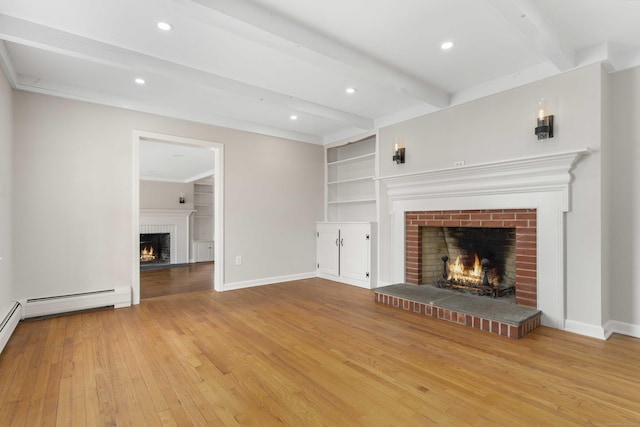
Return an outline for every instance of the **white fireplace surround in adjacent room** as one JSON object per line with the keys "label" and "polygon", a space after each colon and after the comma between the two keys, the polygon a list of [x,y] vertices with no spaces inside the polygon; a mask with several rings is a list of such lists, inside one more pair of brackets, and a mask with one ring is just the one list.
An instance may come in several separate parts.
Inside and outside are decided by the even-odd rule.
{"label": "white fireplace surround in adjacent room", "polygon": [[588,148],[574,151],[556,153],[468,166],[378,178],[386,186],[392,223],[392,278],[394,283],[405,283],[405,213],[413,211],[468,210],[491,209],[537,209],[537,263],[538,309],[542,311],[541,324],[564,330],[565,310],[565,271],[564,216],[570,209],[570,184],[572,180],[571,170],[577,161],[583,156],[591,152]]}
{"label": "white fireplace surround in adjacent room", "polygon": [[148,233],[170,233],[170,241],[171,253],[170,264],[182,264],[188,262],[189,254],[189,217],[194,210],[148,209],[140,209],[139,229],[141,234]]}

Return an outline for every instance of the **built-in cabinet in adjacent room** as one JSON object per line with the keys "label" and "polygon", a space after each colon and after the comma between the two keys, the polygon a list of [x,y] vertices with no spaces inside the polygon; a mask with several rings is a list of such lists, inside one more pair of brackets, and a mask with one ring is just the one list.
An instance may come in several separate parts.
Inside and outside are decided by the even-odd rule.
{"label": "built-in cabinet in adjacent room", "polygon": [[213,176],[194,182],[194,207],[195,211],[193,214],[193,240],[192,255],[195,262],[214,261],[214,229],[213,225],[214,219],[214,209]]}

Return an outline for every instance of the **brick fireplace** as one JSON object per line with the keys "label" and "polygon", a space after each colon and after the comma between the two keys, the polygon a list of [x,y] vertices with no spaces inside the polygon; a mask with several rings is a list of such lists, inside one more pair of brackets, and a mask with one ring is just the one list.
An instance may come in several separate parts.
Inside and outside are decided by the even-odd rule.
{"label": "brick fireplace", "polygon": [[[379,178],[387,197],[382,204],[388,208],[389,216],[381,219],[381,236],[389,236],[380,242],[381,256],[389,260],[388,285],[420,282],[418,235],[421,226],[447,226],[464,227],[473,224],[484,227],[514,226],[517,237],[516,281],[518,305],[534,307],[542,312],[540,324],[560,329],[565,329],[565,214],[570,211],[570,185],[573,178],[571,172],[576,162],[591,151],[585,150],[550,153],[522,158],[445,169],[416,172]],[[405,237],[412,242],[409,247]]]}
{"label": "brick fireplace", "polygon": [[537,308],[537,247],[536,240],[537,220],[536,209],[484,209],[480,210],[449,210],[427,211],[405,211],[406,256],[405,261],[405,282],[409,284],[420,285],[427,283],[423,278],[423,236],[422,227],[491,228],[511,229],[515,230],[515,272],[516,304]]}

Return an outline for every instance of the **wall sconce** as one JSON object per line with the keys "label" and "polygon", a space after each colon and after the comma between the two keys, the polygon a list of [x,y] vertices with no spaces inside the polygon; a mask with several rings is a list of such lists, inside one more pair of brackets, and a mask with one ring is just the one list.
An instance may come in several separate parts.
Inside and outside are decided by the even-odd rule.
{"label": "wall sconce", "polygon": [[394,154],[392,158],[396,163],[397,164],[404,164],[405,162],[405,149],[404,145],[402,141],[398,139],[396,139],[396,141],[394,145]]}
{"label": "wall sconce", "polygon": [[535,129],[535,134],[539,140],[541,140],[554,137],[553,130],[554,115],[547,115],[545,104],[543,99],[541,99],[538,104],[537,111],[537,125]]}
{"label": "wall sconce", "polygon": [[185,196],[184,194],[180,194],[179,198],[179,202],[180,204],[184,204],[185,202]]}

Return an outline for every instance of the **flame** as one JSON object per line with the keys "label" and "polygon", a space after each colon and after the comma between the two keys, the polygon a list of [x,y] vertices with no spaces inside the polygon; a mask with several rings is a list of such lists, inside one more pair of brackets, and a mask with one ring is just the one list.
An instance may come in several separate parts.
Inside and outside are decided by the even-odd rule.
{"label": "flame", "polygon": [[140,261],[144,261],[146,262],[154,260],[158,257],[157,256],[153,246],[145,246],[141,251],[140,257]]}
{"label": "flame", "polygon": [[477,254],[474,254],[475,260],[472,268],[466,269],[460,260],[460,256],[457,256],[455,262],[449,262],[448,268],[449,272],[448,280],[451,280],[473,284],[483,284],[483,274],[482,267]]}

